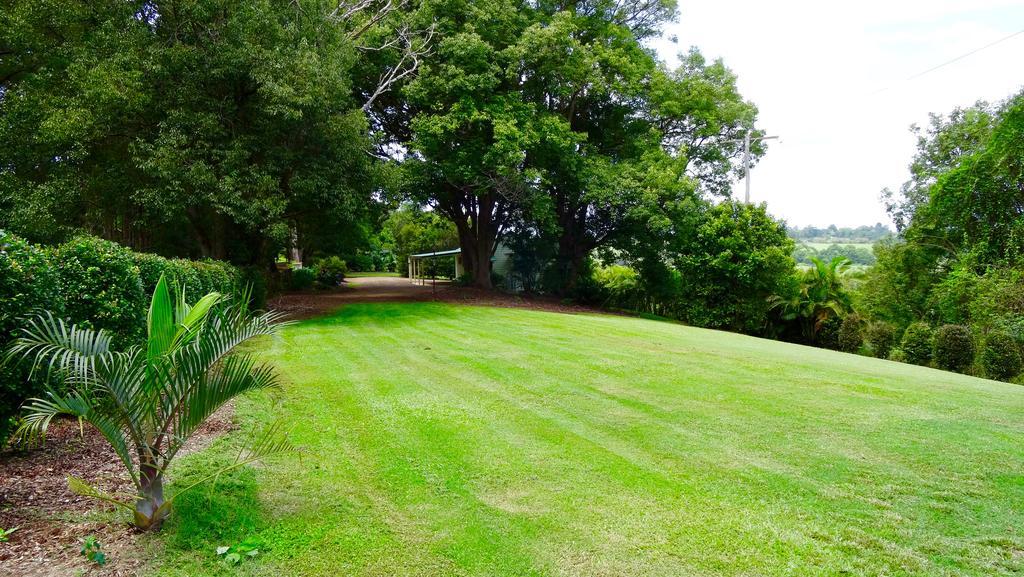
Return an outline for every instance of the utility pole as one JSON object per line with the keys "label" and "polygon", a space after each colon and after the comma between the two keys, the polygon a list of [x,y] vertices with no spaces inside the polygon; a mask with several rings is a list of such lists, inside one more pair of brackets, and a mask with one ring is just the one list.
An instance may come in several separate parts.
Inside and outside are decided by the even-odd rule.
{"label": "utility pole", "polygon": [[[743,140],[744,146],[744,159],[745,185],[745,203],[750,205],[750,187],[751,179],[750,174],[751,166],[750,162],[751,158],[750,153],[751,135],[752,131],[748,129]],[[763,136],[752,139],[756,141],[760,141],[780,138],[777,136]],[[733,142],[738,142],[734,140]]]}

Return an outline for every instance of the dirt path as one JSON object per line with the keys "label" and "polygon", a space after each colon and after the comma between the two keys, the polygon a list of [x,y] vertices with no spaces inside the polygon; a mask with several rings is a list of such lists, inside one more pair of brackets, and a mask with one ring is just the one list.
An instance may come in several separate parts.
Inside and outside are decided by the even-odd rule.
{"label": "dirt path", "polygon": [[371,302],[408,302],[425,301],[448,302],[471,305],[534,309],[567,313],[608,313],[599,309],[564,302],[554,298],[510,294],[456,286],[448,282],[439,281],[435,284],[428,281],[424,284],[415,283],[406,278],[396,277],[360,277],[351,279],[340,289],[330,292],[310,292],[285,294],[268,301],[268,308],[285,311],[294,319],[305,319],[329,313],[347,304]]}

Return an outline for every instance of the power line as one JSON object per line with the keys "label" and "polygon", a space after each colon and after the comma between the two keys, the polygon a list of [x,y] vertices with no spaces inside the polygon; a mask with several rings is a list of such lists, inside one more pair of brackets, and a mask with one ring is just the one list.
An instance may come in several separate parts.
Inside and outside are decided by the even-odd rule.
{"label": "power line", "polygon": [[[1024,34],[1024,29],[1023,29],[999,39],[949,60],[906,78],[901,82],[908,82],[930,73],[934,71],[954,63],[1020,35]],[[877,91],[871,94],[877,94],[889,90],[893,86],[888,86]]]}

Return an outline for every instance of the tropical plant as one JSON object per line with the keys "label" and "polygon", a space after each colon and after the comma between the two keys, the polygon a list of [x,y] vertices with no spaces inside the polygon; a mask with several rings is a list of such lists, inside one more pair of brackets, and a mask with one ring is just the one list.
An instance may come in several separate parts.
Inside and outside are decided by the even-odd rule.
{"label": "tropical plant", "polygon": [[837,256],[827,263],[812,257],[812,266],[800,274],[799,285],[795,294],[787,297],[776,295],[770,299],[774,307],[780,310],[783,320],[796,320],[800,322],[802,335],[807,342],[814,343],[821,329],[832,319],[840,319],[852,310],[852,299],[843,287],[843,276],[851,264],[845,257]]}
{"label": "tropical plant", "polygon": [[148,315],[146,342],[111,351],[111,338],[106,332],[70,325],[48,313],[31,320],[11,346],[6,359],[31,359],[33,371],[45,366],[51,379],[62,383],[60,389],[50,386],[46,398],[31,399],[25,407],[26,413],[16,437],[27,442],[44,435],[53,417],[70,414],[94,426],[108,441],[124,465],[135,489],[136,495],[110,495],[92,487],[80,479],[68,477],[69,487],[76,493],[104,500],[133,510],[135,524],[142,529],[157,529],[169,513],[175,496],[232,469],[290,448],[278,425],[268,427],[231,465],[182,489],[165,501],[163,481],[167,468],[192,434],[224,404],[244,392],[278,386],[278,377],[270,365],[258,363],[251,353],[231,353],[237,346],[257,336],[274,334],[281,325],[278,313],[249,313],[247,295],[230,301],[218,293],[209,293],[190,306],[182,289],[173,301],[166,279],[161,276],[154,291]]}

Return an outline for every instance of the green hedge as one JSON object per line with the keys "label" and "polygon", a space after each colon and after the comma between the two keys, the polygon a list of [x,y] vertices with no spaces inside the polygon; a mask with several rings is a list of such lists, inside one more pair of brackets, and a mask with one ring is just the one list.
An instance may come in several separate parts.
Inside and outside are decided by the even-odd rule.
{"label": "green hedge", "polygon": [[147,304],[139,270],[135,264],[132,252],[118,244],[93,237],[78,237],[53,250],[51,264],[59,272],[60,290],[64,297],[65,305],[64,317],[70,322],[108,331],[112,334],[115,348],[136,341],[143,337]]}
{"label": "green hedge", "polygon": [[[60,290],[59,279],[56,269],[51,265],[49,256],[45,250],[34,246],[17,237],[0,230],[0,351],[17,336],[23,318],[45,309],[64,315],[64,301]],[[39,394],[41,387],[41,382],[28,382],[28,368],[23,366],[1,365],[0,370],[0,447],[8,436],[14,423],[13,419],[25,398]]]}
{"label": "green hedge", "polygon": [[[223,262],[168,259],[156,255],[133,252],[115,243],[92,237],[79,237],[52,249],[34,246],[15,236],[0,230],[0,353],[17,336],[24,319],[42,310],[47,310],[71,322],[109,331],[117,347],[139,341],[144,337],[149,298],[160,276],[165,274],[176,287],[186,286],[188,300],[195,300],[209,292],[234,293],[246,280],[239,269]],[[0,369],[0,447],[7,438],[13,418],[26,398],[38,395],[42,388],[42,382],[29,382],[26,367],[3,365]],[[254,296],[262,301],[263,295],[254,290]]]}

